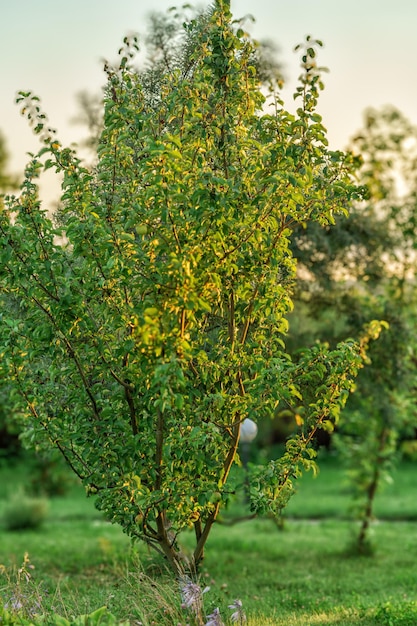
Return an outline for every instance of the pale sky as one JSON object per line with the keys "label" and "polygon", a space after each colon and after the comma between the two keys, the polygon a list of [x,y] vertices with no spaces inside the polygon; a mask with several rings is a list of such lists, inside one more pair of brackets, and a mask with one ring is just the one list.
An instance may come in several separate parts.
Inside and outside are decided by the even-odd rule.
{"label": "pale sky", "polygon": [[[284,98],[288,108],[293,109],[292,94],[299,74],[298,59],[292,48],[308,34],[323,41],[325,46],[319,57],[319,64],[327,66],[331,72],[324,76],[326,87],[321,98],[319,110],[327,127],[331,148],[345,148],[349,138],[360,128],[364,109],[389,104],[395,105],[417,125],[417,0],[230,0],[235,18],[251,13],[257,21],[250,29],[255,37],[272,39],[279,45],[287,81]],[[0,0],[1,35],[0,40],[0,128],[6,137],[11,158],[10,169],[20,172],[26,160],[25,152],[37,149],[38,145],[14,101],[17,90],[32,90],[39,96],[52,126],[58,129],[58,137],[67,145],[83,136],[83,129],[69,123],[77,111],[75,94],[82,90],[98,92],[104,81],[102,58],[114,59],[124,36],[131,32],[146,32],[146,15],[153,10],[166,10],[176,2],[171,0],[21,0]],[[200,0],[197,5],[207,4]]]}

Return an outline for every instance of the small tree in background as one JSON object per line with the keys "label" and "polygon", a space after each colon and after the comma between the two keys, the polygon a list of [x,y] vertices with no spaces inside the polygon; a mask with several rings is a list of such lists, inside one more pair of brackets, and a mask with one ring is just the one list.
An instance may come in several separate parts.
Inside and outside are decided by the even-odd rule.
{"label": "small tree in background", "polygon": [[295,233],[292,243],[294,253],[299,259],[300,276],[295,293],[296,308],[291,320],[291,332],[286,344],[291,354],[298,348],[317,339],[334,345],[343,336],[356,334],[364,323],[376,317],[389,322],[389,331],[369,349],[370,364],[358,375],[356,392],[348,401],[343,420],[333,441],[346,462],[356,512],[361,522],[357,545],[361,552],[369,549],[368,532],[373,516],[375,495],[385,480],[390,479],[401,439],[414,434],[416,419],[414,404],[415,386],[415,297],[416,225],[416,189],[417,131],[401,113],[391,106],[366,112],[363,127],[352,143],[352,149],[361,155],[362,163],[357,177],[368,189],[367,201],[354,204],[347,220],[345,216],[337,216],[335,227],[319,228],[313,223]]}
{"label": "small tree in background", "polygon": [[[0,369],[13,384],[15,404],[25,413],[26,440],[31,443],[47,442],[57,447],[108,518],[165,555],[176,573],[197,567],[220,507],[230,497],[229,473],[236,459],[242,421],[268,419],[278,405],[309,399],[301,428],[289,441],[283,457],[254,472],[250,498],[253,512],[280,511],[292,493],[294,477],[313,464],[311,443],[316,430],[336,420],[363,362],[369,338],[378,336],[380,324],[372,323],[359,341],[342,342],[333,350],[318,345],[294,365],[285,351],[284,339],[295,276],[295,262],[289,247],[294,228],[312,221],[326,226],[360,194],[349,176],[355,164],[349,155],[328,150],[321,119],[315,111],[321,76],[315,65],[316,43],[309,40],[303,53],[303,72],[297,92],[301,104],[295,116],[288,113],[277,99],[267,115],[253,62],[254,45],[231,15],[227,4],[220,0],[206,21],[185,24],[186,39],[197,43],[188,55],[193,69],[162,72],[151,99],[142,75],[130,66],[136,42],[125,40],[118,68],[107,68],[104,123],[94,172],[82,167],[74,152],[61,146],[49,128],[36,97],[26,92],[19,100],[44,145],[28,164],[20,198],[9,197],[0,221],[2,291],[14,297],[13,309],[2,313]],[[47,167],[64,174],[60,228],[50,220],[38,201],[36,178]],[[196,548],[187,559],[178,544],[180,532],[194,527]]]}
{"label": "small tree in background", "polygon": [[5,193],[17,189],[19,184],[19,180],[17,176],[13,175],[8,172],[8,168],[9,154],[7,150],[6,141],[2,133],[0,131],[0,192]]}
{"label": "small tree in background", "polygon": [[368,214],[372,213],[378,230],[384,235],[379,240],[381,264],[385,271],[377,278],[373,275],[368,276],[368,284],[357,297],[351,311],[350,321],[357,326],[370,316],[380,315],[389,322],[390,329],[381,340],[370,349],[371,366],[358,377],[358,393],[350,401],[337,446],[345,453],[356,509],[361,522],[357,540],[358,549],[362,552],[369,549],[369,528],[373,519],[375,495],[385,481],[389,480],[398,455],[401,438],[414,435],[416,426],[415,393],[416,360],[415,271],[417,244],[416,204],[417,200],[417,129],[394,107],[386,107],[378,111],[371,109],[365,113],[364,126],[353,142],[353,148],[361,153],[363,162],[360,172],[361,181],[369,188],[369,197],[365,209]]}
{"label": "small tree in background", "polygon": [[[0,460],[5,451],[9,452],[16,453],[18,446],[17,436],[18,430],[10,413],[7,400],[8,394],[8,386],[2,381],[0,381]],[[0,193],[3,194],[17,189],[19,185],[18,177],[10,174],[8,168],[9,155],[7,150],[6,141],[2,133],[0,131]],[[0,211],[3,210],[3,198],[0,194]],[[0,295],[0,308],[5,300],[3,295]]]}

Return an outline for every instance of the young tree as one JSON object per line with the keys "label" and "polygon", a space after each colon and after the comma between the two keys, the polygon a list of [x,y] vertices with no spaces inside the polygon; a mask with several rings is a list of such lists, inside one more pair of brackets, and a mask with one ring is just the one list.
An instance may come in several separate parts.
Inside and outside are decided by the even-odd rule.
{"label": "young tree", "polygon": [[368,214],[372,212],[383,235],[380,239],[380,256],[384,271],[379,277],[369,276],[368,285],[357,299],[351,321],[363,323],[364,317],[375,315],[376,311],[389,322],[390,330],[370,351],[371,367],[358,378],[359,393],[350,401],[339,444],[346,454],[352,489],[361,523],[358,535],[358,547],[361,552],[369,549],[369,528],[373,517],[375,495],[385,480],[389,479],[396,459],[401,438],[415,432],[416,414],[414,406],[416,366],[416,347],[414,339],[416,329],[415,306],[415,268],[417,244],[416,202],[417,196],[417,179],[415,171],[417,159],[417,129],[394,107],[385,107],[378,111],[370,109],[365,114],[364,126],[353,142],[354,149],[362,154],[363,164],[360,171],[361,180],[370,189],[366,210]]}
{"label": "young tree", "polygon": [[[292,481],[302,467],[312,466],[311,440],[318,428],[337,418],[361,366],[369,339],[379,334],[380,324],[372,323],[360,340],[339,344],[333,351],[318,345],[294,365],[285,352],[284,338],[295,275],[295,263],[289,245],[295,227],[313,221],[327,226],[360,193],[351,180],[352,162],[348,154],[328,151],[321,119],[315,111],[321,77],[315,65],[315,42],[309,40],[303,54],[303,72],[297,94],[302,101],[294,117],[277,100],[271,113],[263,113],[264,100],[254,66],[252,41],[232,18],[227,3],[220,0],[203,26],[192,21],[184,26],[189,37],[198,31],[198,43],[190,54],[193,72],[169,71],[161,74],[156,101],[145,92],[142,75],[130,66],[136,43],[126,39],[118,68],[107,67],[104,122],[95,171],[85,169],[72,151],[61,146],[48,126],[36,97],[22,93],[21,101],[44,145],[28,164],[20,197],[10,197],[0,221],[2,291],[15,296],[14,312],[2,314],[0,372],[13,382],[16,402],[25,413],[27,441],[48,441],[58,448],[108,518],[164,554],[177,573],[197,566],[221,505],[230,497],[229,474],[237,455],[241,424],[245,418],[266,419],[279,403],[291,403],[305,394],[310,400],[302,427],[288,443],[284,456],[255,473],[250,505],[255,512],[282,509],[292,492]],[[54,168],[64,175],[60,228],[52,223],[38,201],[36,179],[42,168]],[[195,549],[187,560],[178,544],[179,533],[190,526],[195,530]]]}
{"label": "young tree", "polygon": [[373,517],[374,499],[384,479],[388,479],[397,456],[400,439],[413,431],[415,424],[414,396],[415,380],[415,287],[416,223],[415,216],[417,181],[415,176],[417,153],[417,130],[397,109],[386,107],[378,111],[366,111],[363,127],[352,142],[352,150],[361,157],[362,163],[357,175],[368,190],[366,201],[353,206],[349,218],[339,215],[334,228],[319,229],[312,223],[294,235],[293,248],[305,278],[297,282],[296,306],[287,347],[292,352],[307,341],[326,340],[332,345],[345,335],[355,335],[365,322],[377,317],[388,321],[389,330],[369,351],[370,364],[358,376],[356,393],[349,399],[338,433],[333,440],[346,463],[356,511],[361,522],[358,538],[358,548],[362,551],[369,549],[368,530]]}

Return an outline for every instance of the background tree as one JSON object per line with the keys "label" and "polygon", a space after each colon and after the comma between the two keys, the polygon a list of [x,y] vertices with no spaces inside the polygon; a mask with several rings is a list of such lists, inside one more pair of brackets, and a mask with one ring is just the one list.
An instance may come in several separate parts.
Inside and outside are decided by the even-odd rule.
{"label": "background tree", "polygon": [[[15,313],[4,315],[1,327],[1,373],[12,382],[15,402],[24,416],[26,441],[56,446],[110,520],[164,554],[176,572],[197,567],[220,507],[231,495],[230,470],[236,460],[241,424],[248,415],[256,421],[270,417],[278,405],[309,399],[299,432],[289,440],[283,457],[254,471],[250,502],[253,512],[277,511],[285,506],[301,468],[313,466],[311,442],[318,429],[336,421],[364,358],[369,340],[379,334],[380,325],[372,322],[359,340],[340,343],[333,350],[317,345],[294,364],[286,353],[284,340],[295,277],[295,261],[289,249],[293,231],[312,221],[326,226],[360,194],[351,178],[353,164],[349,155],[327,149],[324,129],[315,110],[321,80],[315,63],[316,43],[309,39],[302,55],[303,71],[297,93],[301,104],[295,116],[287,113],[278,99],[271,115],[261,111],[265,101],[253,63],[254,47],[239,23],[232,20],[227,4],[220,1],[205,22],[192,20],[185,24],[186,39],[197,42],[189,56],[192,72],[168,67],[150,92],[145,76],[130,65],[137,41],[125,39],[118,68],[107,67],[104,122],[94,171],[83,167],[73,151],[60,147],[35,96],[21,93],[20,102],[44,145],[28,164],[20,198],[9,198],[0,223],[2,293],[15,295]],[[64,173],[60,227],[53,223],[39,204],[36,179],[44,167]],[[178,543],[179,533],[189,527],[195,528],[195,548],[187,560]]]}
{"label": "background tree", "polygon": [[[184,6],[180,8],[174,7],[166,12],[154,12],[149,15],[147,30],[143,38],[144,48],[142,62],[135,67],[135,71],[140,74],[143,93],[148,100],[148,104],[153,105],[156,111],[160,105],[161,83],[167,73],[180,72],[183,78],[191,74],[195,66],[194,57],[195,48],[200,46],[199,41],[213,13],[213,6],[202,10],[191,6]],[[263,89],[274,91],[283,81],[283,67],[279,59],[279,48],[273,41],[267,40],[254,41],[249,62],[254,69],[259,82]],[[89,135],[81,144],[96,153],[103,125],[103,95],[80,92],[77,97],[79,111],[73,122],[85,126]],[[192,28],[183,29],[184,23],[192,23]],[[242,22],[250,20],[252,16],[247,16]]]}
{"label": "background tree", "polygon": [[[361,552],[369,547],[368,531],[373,515],[373,506],[375,495],[381,483],[390,476],[394,460],[398,455],[399,444],[402,438],[414,436],[416,417],[414,396],[416,369],[415,351],[416,317],[415,268],[417,237],[416,206],[417,181],[415,170],[417,155],[417,131],[401,113],[392,107],[386,107],[378,111],[372,110],[366,111],[364,128],[353,141],[353,148],[361,152],[363,163],[360,173],[369,190],[368,201],[385,233],[385,245],[380,255],[386,271],[378,282],[369,285],[367,302],[363,309],[369,311],[369,303],[373,298],[372,313],[379,307],[383,316],[390,323],[390,332],[385,335],[379,346],[374,345],[370,351],[372,366],[367,376],[361,376],[359,382],[361,394],[352,400],[342,444],[348,451],[350,476],[361,520],[357,543]],[[366,429],[357,427],[359,413],[366,416]]]}
{"label": "background tree", "polygon": [[[18,429],[12,418],[7,402],[8,394],[8,387],[0,380],[0,457],[4,454],[15,453],[19,447],[17,437],[18,433]],[[0,194],[4,194],[17,188],[18,184],[18,177],[9,173],[8,169],[9,155],[6,145],[6,140],[0,131]],[[0,296],[0,305],[3,309],[5,305],[4,296]],[[0,195],[0,209],[2,211],[3,203],[3,197]]]}
{"label": "background tree", "polygon": [[349,401],[335,441],[347,463],[357,510],[362,522],[358,538],[359,549],[367,549],[367,533],[373,514],[373,501],[380,484],[389,477],[401,438],[411,435],[415,426],[415,412],[413,399],[415,383],[415,311],[416,189],[415,167],[417,152],[417,131],[401,113],[389,106],[379,111],[366,111],[364,127],[352,143],[352,149],[363,160],[358,176],[368,190],[367,200],[353,207],[348,221],[342,216],[337,216],[335,229],[317,229],[313,223],[294,237],[294,254],[300,259],[300,277],[296,299],[301,301],[291,321],[291,332],[288,344],[292,352],[307,341],[326,340],[332,345],[343,336],[356,333],[367,320],[378,317],[388,321],[391,329],[369,351],[370,364],[358,377],[356,392]]}
{"label": "background tree", "polygon": [[9,155],[6,144],[6,141],[2,133],[0,131],[0,192],[5,193],[16,189],[19,183],[19,180],[17,176],[9,173],[8,168]]}
{"label": "background tree", "polygon": [[72,123],[85,126],[88,132],[88,136],[81,142],[81,146],[86,147],[90,153],[96,155],[97,148],[103,128],[103,96],[100,94],[91,94],[85,90],[77,94],[78,114],[72,119]]}

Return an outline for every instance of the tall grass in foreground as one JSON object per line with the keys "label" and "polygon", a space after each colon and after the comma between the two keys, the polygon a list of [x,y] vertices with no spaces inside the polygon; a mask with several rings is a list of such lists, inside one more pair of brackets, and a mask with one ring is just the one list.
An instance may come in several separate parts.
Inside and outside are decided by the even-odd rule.
{"label": "tall grass in foreground", "polygon": [[[129,606],[129,611],[136,616],[132,623],[142,626],[169,624],[180,626],[224,626],[231,623],[243,626],[247,621],[241,600],[236,600],[227,607],[232,611],[229,619],[223,620],[219,607],[215,607],[210,614],[205,611],[203,597],[210,589],[207,585],[203,590],[200,584],[187,577],[175,582],[170,575],[159,579],[148,576],[139,568],[134,573],[130,571],[119,572],[119,577],[124,580],[125,586],[123,595]],[[111,626],[119,622],[112,614],[100,609],[80,617],[80,608],[76,608],[76,602],[71,612],[63,598],[59,583],[52,596],[42,583],[37,583],[32,576],[34,566],[30,561],[28,553],[25,553],[23,562],[19,568],[8,569],[1,565],[1,573],[3,580],[1,591],[4,613],[0,615],[0,623],[20,624],[19,619],[24,624],[54,624],[61,626],[68,624],[85,624],[90,626],[101,624]]]}

